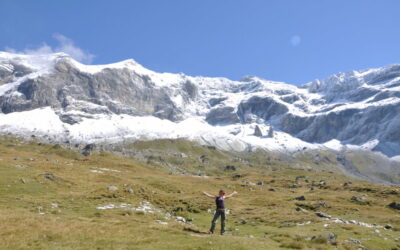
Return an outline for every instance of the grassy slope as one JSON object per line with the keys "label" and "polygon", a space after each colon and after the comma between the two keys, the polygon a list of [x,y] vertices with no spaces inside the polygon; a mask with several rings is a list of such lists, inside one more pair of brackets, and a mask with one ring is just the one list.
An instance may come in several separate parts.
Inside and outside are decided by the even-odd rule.
{"label": "grassy slope", "polygon": [[[0,249],[57,249],[61,248],[74,249],[271,249],[287,248],[308,249],[357,249],[356,245],[345,241],[349,237],[358,239],[369,249],[383,249],[400,248],[400,242],[394,239],[399,238],[400,222],[400,212],[386,207],[388,203],[399,200],[399,189],[350,179],[336,173],[288,169],[284,160],[268,159],[269,164],[254,158],[254,167],[247,164],[235,164],[238,168],[236,172],[223,171],[220,166],[227,163],[230,156],[212,149],[206,149],[182,142],[166,144],[175,151],[194,155],[207,153],[210,160],[201,170],[203,174],[212,175],[208,178],[170,173],[171,169],[151,160],[146,164],[108,153],[100,153],[85,158],[74,152],[56,146],[22,142],[16,139],[2,138],[0,142],[0,237],[2,241]],[[201,191],[215,192],[221,188],[239,191],[238,196],[226,202],[231,211],[227,224],[228,232],[226,236],[206,235],[212,215],[206,211],[213,206],[213,201],[201,195]],[[145,199],[159,209],[192,219],[194,225],[188,225],[164,219],[161,214],[145,214],[124,209],[96,210],[97,206],[126,203],[136,206]],[[340,218],[384,225],[389,223],[394,226],[394,230],[382,230],[377,234],[374,229],[353,225],[329,223],[315,216],[312,208]],[[323,240],[309,241],[309,237],[331,232],[339,236],[337,246],[331,246]],[[186,165],[195,173],[199,164],[192,157],[181,159],[180,169]],[[150,148],[165,147],[165,141],[151,144],[143,143],[134,147]],[[350,200],[352,196],[365,197],[370,205],[356,204]],[[100,173],[90,172],[100,168],[108,168],[122,172],[104,171]],[[299,205],[308,208],[308,212],[298,212],[294,209]],[[325,180],[327,185],[321,188],[312,184]],[[305,194],[306,201],[294,201],[293,198]],[[106,189],[111,185],[118,186],[118,190],[113,192]],[[328,206],[316,208],[319,201],[325,201]],[[55,177],[51,181],[43,176],[49,172]],[[300,226],[295,224],[311,221],[310,225]],[[156,220],[168,221],[168,225],[161,225]],[[305,176],[307,181],[300,179],[296,182],[296,176]],[[260,181],[264,181],[265,185],[250,185]],[[242,174],[241,178],[231,178],[236,173]],[[342,185],[348,181],[353,182],[347,188]],[[126,193],[126,189],[133,189],[133,194]],[[290,188],[295,183],[298,188]],[[268,190],[274,187],[275,193]]]}

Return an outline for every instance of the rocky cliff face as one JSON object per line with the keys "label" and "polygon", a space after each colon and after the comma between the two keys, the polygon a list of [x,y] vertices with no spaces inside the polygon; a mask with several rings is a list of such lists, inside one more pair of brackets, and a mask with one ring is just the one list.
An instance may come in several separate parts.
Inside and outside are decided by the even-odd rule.
{"label": "rocky cliff face", "polygon": [[[44,107],[51,107],[62,122],[71,125],[80,123],[86,119],[97,119],[97,115],[127,115],[135,117],[151,116],[177,123],[195,118],[216,127],[234,127],[234,131],[228,132],[234,136],[244,135],[246,126],[267,126],[308,143],[322,144],[336,139],[343,144],[362,145],[390,156],[400,155],[400,75],[400,65],[393,65],[377,69],[341,73],[322,80],[316,80],[299,87],[283,83],[273,82],[254,77],[247,77],[239,81],[233,81],[223,78],[192,77],[181,74],[157,73],[146,69],[132,60],[108,65],[90,66],[80,64],[64,54],[43,55],[39,56],[17,55],[0,52],[0,111],[4,114],[33,110]],[[278,133],[274,140],[279,139]]]}
{"label": "rocky cliff face", "polygon": [[[3,113],[30,110],[47,106],[64,111],[77,111],[87,114],[108,113],[138,115],[150,115],[175,121],[180,119],[181,112],[170,98],[172,92],[168,87],[156,88],[149,77],[139,75],[134,71],[128,69],[130,65],[134,66],[135,62],[126,62],[126,68],[105,69],[93,74],[79,70],[71,61],[69,57],[60,56],[54,60],[54,65],[50,71],[35,77],[25,77],[30,73],[29,69],[20,67],[11,60],[9,64],[14,67],[2,71],[0,80],[4,85],[16,79],[21,81],[12,89],[0,97],[0,108]],[[180,94],[185,101],[189,101],[196,97],[195,87],[187,83],[182,83]],[[65,121],[76,122],[71,116],[70,119],[64,119]]]}

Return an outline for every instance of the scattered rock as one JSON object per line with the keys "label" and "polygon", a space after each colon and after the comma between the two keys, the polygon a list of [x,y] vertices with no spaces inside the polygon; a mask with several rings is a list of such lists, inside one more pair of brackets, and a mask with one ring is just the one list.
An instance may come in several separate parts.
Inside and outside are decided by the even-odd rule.
{"label": "scattered rock", "polygon": [[[338,218],[329,218],[329,220],[335,223],[352,224],[369,228],[382,228],[384,227],[377,224],[371,224],[363,222],[361,222],[354,220],[345,220]],[[375,230],[375,231],[379,233],[379,230]]]}
{"label": "scattered rock", "polygon": [[155,221],[162,225],[168,225],[168,222],[166,222],[159,220],[157,220]]}
{"label": "scattered rock", "polygon": [[134,194],[134,193],[133,189],[128,189],[126,192],[130,194]]}
{"label": "scattered rock", "polygon": [[362,245],[361,246],[361,241],[357,240],[358,239],[349,238],[345,241],[353,243],[357,245],[358,245],[359,248],[364,249],[366,248]]}
{"label": "scattered rock", "polygon": [[177,223],[178,222],[186,223],[186,219],[180,216],[177,216],[176,219]]}
{"label": "scattered rock", "polygon": [[388,224],[383,227],[386,229],[391,229],[394,227],[390,224]]}
{"label": "scattered rock", "polygon": [[38,209],[39,214],[43,215],[44,213],[45,215],[44,210],[42,206],[40,206],[36,209]]}
{"label": "scattered rock", "polygon": [[116,191],[119,189],[115,186],[108,186],[107,190],[108,188],[108,191]]}
{"label": "scattered rock", "polygon": [[98,170],[90,170],[90,172],[95,173],[101,174],[105,172]]}
{"label": "scattered rock", "polygon": [[307,210],[300,207],[296,207],[296,211],[301,212],[309,212]]}
{"label": "scattered rock", "polygon": [[114,172],[120,173],[121,171],[120,170],[105,168],[97,168],[101,171],[105,171]]}
{"label": "scattered rock", "polygon": [[52,181],[55,181],[55,179],[54,175],[50,173],[46,173],[44,176],[44,178],[48,179]]}
{"label": "scattered rock", "polygon": [[264,181],[260,181],[256,183],[257,185],[262,186],[264,185]]}
{"label": "scattered rock", "polygon": [[261,130],[258,125],[255,126],[254,135],[258,137],[262,137],[263,135],[261,131]]}
{"label": "scattered rock", "polygon": [[326,241],[330,244],[332,245],[336,245],[337,236],[333,233],[328,233],[328,234],[313,236],[310,240],[314,241],[321,240]]}
{"label": "scattered rock", "polygon": [[297,188],[299,187],[295,184],[294,184],[290,186],[288,187],[290,188]]}
{"label": "scattered rock", "polygon": [[48,158],[45,160],[47,161],[55,163],[58,163],[59,161],[54,159]]}
{"label": "scattered rock", "polygon": [[243,219],[242,218],[239,222],[239,224],[243,224],[241,225],[247,224],[247,220]]}
{"label": "scattered rock", "polygon": [[240,174],[236,174],[231,177],[234,179],[238,179],[242,177],[244,177]]}
{"label": "scattered rock", "polygon": [[82,155],[87,156],[91,155],[91,152],[94,151],[94,150],[96,146],[95,144],[88,144],[83,148]]}
{"label": "scattered rock", "polygon": [[325,213],[321,212],[316,212],[315,214],[320,217],[325,218],[331,218],[331,216]]}
{"label": "scattered rock", "polygon": [[297,226],[302,226],[311,224],[311,221],[305,221],[307,222],[300,223],[296,223]]}
{"label": "scattered rock", "polygon": [[337,236],[333,233],[329,233],[323,236],[328,239],[328,241],[331,245],[335,245],[336,243]]}
{"label": "scattered rock", "polygon": [[317,210],[320,206],[317,205],[312,203],[302,203],[296,202],[295,205],[299,207],[303,208],[307,210],[313,210],[313,211]]}
{"label": "scattered rock", "polygon": [[400,210],[400,203],[393,202],[387,205],[390,206],[388,207],[395,209]]}
{"label": "scattered rock", "polygon": [[274,192],[277,191],[273,188],[269,188],[268,191]]}
{"label": "scattered rock", "polygon": [[305,196],[304,195],[294,198],[294,200],[302,201],[306,200]]}
{"label": "scattered rock", "polygon": [[365,202],[364,198],[353,196],[351,197],[351,201],[359,202],[360,203],[364,203]]}
{"label": "scattered rock", "polygon": [[108,204],[103,206],[99,206],[95,209],[101,210],[105,210],[110,209],[119,208],[119,207],[113,204]]}
{"label": "scattered rock", "polygon": [[247,235],[247,238],[254,238],[254,236],[252,235]]}
{"label": "scattered rock", "polygon": [[274,132],[272,126],[269,128],[268,135],[268,137],[273,138],[274,136]]}
{"label": "scattered rock", "polygon": [[208,159],[207,155],[202,155],[199,157],[199,161],[203,163],[208,163],[209,159]]}
{"label": "scattered rock", "polygon": [[225,166],[224,170],[227,171],[236,171],[236,167],[231,165],[226,165],[228,166]]}
{"label": "scattered rock", "polygon": [[20,178],[20,180],[24,185],[26,182],[27,181],[23,178]]}
{"label": "scattered rock", "polygon": [[256,184],[256,183],[246,180],[244,181],[243,182],[247,185],[255,186]]}
{"label": "scattered rock", "polygon": [[350,238],[349,237],[346,241],[359,245],[361,244],[361,241],[356,239]]}

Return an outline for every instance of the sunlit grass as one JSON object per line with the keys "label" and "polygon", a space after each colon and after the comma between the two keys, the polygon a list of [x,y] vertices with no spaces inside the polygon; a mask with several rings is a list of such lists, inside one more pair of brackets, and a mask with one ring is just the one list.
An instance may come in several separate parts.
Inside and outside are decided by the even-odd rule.
{"label": "sunlit grass", "polygon": [[[210,160],[204,173],[209,177],[197,177],[190,174],[172,174],[162,166],[156,170],[153,165],[105,152],[83,157],[77,152],[55,146],[22,141],[11,138],[3,138],[0,143],[0,233],[2,249],[197,249],[330,249],[341,248],[356,249],[354,245],[344,241],[349,237],[359,239],[368,249],[388,249],[399,246],[398,231],[380,229],[379,234],[372,228],[326,222],[314,215],[314,211],[322,211],[336,217],[383,225],[390,223],[395,229],[400,227],[400,217],[398,212],[385,206],[389,203],[399,199],[399,189],[350,179],[345,176],[325,171],[311,171],[288,168],[276,161],[269,165],[262,161],[265,156],[254,156],[253,168],[244,164],[235,164],[237,171],[227,172],[220,168],[231,161],[232,155],[184,141],[169,141],[159,144],[152,142],[138,143],[135,147],[182,152],[189,156],[183,160],[194,168],[198,163],[198,155],[207,154]],[[202,195],[201,191],[216,192],[222,188],[229,192],[236,190],[240,194],[225,203],[231,211],[227,219],[228,233],[223,236],[206,234],[209,228],[212,214],[207,211],[214,208],[214,201]],[[134,207],[139,206],[142,201],[149,201],[161,214],[155,214],[131,211],[121,208],[98,211],[97,206],[126,203]],[[322,240],[311,241],[307,238],[332,232],[337,235],[337,246],[333,246]],[[174,216],[182,216],[193,221],[191,225],[165,219],[164,213],[170,213]],[[356,204],[350,200],[352,196],[359,196],[371,201],[369,205]],[[301,195],[306,196],[305,202],[292,200]],[[307,212],[299,212],[294,209],[299,206],[306,208]],[[117,186],[117,191],[106,190],[110,185]],[[322,179],[326,182],[326,186],[317,186]],[[240,173],[243,177],[231,178],[235,173]],[[353,183],[347,187],[342,184],[349,181]],[[305,226],[296,225],[309,221]],[[317,205],[323,201],[327,206]],[[52,178],[46,178],[46,174],[51,174]],[[305,177],[296,180],[297,175]],[[265,185],[252,185],[260,182]],[[166,226],[159,221],[168,222]]]}

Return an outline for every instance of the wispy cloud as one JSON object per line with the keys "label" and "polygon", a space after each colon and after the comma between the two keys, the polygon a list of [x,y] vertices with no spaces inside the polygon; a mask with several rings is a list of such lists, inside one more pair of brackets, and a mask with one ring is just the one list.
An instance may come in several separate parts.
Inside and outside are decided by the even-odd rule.
{"label": "wispy cloud", "polygon": [[298,35],[293,35],[290,39],[289,41],[292,46],[295,47],[299,45],[300,45],[300,44],[302,40],[300,36]]}
{"label": "wispy cloud", "polygon": [[73,40],[59,33],[53,34],[53,38],[57,41],[57,44],[54,48],[45,43],[34,49],[30,49],[26,48],[21,51],[8,47],[5,48],[6,51],[13,53],[30,54],[34,54],[38,55],[43,54],[49,54],[59,52],[63,52],[69,54],[71,57],[80,62],[89,64],[93,62],[95,55],[92,54],[80,48],[74,44]]}

